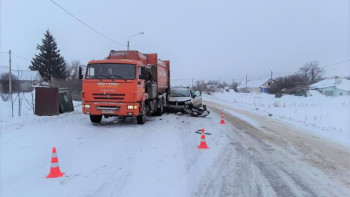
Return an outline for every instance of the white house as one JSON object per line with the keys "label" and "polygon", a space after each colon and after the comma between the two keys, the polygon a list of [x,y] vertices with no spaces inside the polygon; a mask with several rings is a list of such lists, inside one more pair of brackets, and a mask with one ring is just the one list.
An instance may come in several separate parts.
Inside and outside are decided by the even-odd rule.
{"label": "white house", "polygon": [[261,80],[251,80],[246,82],[244,81],[237,87],[239,91],[244,92],[253,92],[258,93],[260,92],[267,93],[273,82],[273,80],[269,79],[265,79]]}
{"label": "white house", "polygon": [[42,78],[39,72],[40,71],[28,70],[19,70],[17,71],[13,71],[13,73],[17,78],[19,80],[20,90],[23,91],[28,91],[32,90],[34,84],[35,85],[39,85],[42,80]]}
{"label": "white house", "polygon": [[309,87],[310,90],[317,90],[323,94],[327,96],[339,96],[350,95],[350,80],[344,78],[334,77],[336,78],[325,79],[311,85]]}
{"label": "white house", "polygon": [[[33,85],[35,85],[39,84],[42,80],[42,78],[39,72],[38,71],[26,70],[12,70],[12,76],[16,77],[12,80],[17,80],[18,82],[20,92],[21,91],[30,91],[33,89]],[[0,71],[0,75],[8,74],[8,70],[1,69]],[[0,87],[0,89],[3,89],[3,87]]]}

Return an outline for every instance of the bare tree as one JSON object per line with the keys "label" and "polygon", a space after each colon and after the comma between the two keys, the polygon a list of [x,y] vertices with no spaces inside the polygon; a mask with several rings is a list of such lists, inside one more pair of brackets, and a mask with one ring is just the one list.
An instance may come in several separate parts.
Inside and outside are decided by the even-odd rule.
{"label": "bare tree", "polygon": [[195,82],[195,84],[194,89],[204,91],[206,91],[206,85],[204,81],[204,80],[199,80]]}
{"label": "bare tree", "polygon": [[77,77],[79,67],[81,64],[82,63],[78,60],[73,60],[67,67],[66,69],[68,74],[67,78],[70,79],[77,79],[78,75]]}
{"label": "bare tree", "polygon": [[304,84],[304,76],[296,74],[287,76],[283,77],[280,77],[274,80],[274,84],[273,82],[270,89],[269,88],[269,93],[271,94],[280,93],[283,89],[285,93],[293,94],[298,93],[304,93],[306,90],[307,89],[305,85]]}
{"label": "bare tree", "polygon": [[[0,94],[3,96],[2,97],[3,100],[7,100],[13,96],[13,93],[21,91],[19,89],[19,81],[15,75],[11,74],[12,88],[12,95],[10,95],[9,88],[9,73],[5,73],[0,76],[0,83],[2,87],[2,93],[4,93],[5,94]],[[10,101],[12,101],[11,104],[12,118],[13,116],[14,109],[13,111],[14,104],[16,101],[17,97],[14,99]],[[3,95],[6,94],[8,94],[8,96]]]}
{"label": "bare tree", "polygon": [[[18,102],[18,116],[21,116],[22,102],[21,92],[20,83],[18,83],[17,86],[18,90],[17,94]],[[17,64],[17,76],[19,81],[21,81],[22,77],[22,71],[21,73],[18,67],[19,67]],[[23,92],[22,95],[23,97]]]}
{"label": "bare tree", "polygon": [[33,110],[33,114],[35,111],[35,103],[34,94],[34,90],[29,93],[31,93],[31,97],[29,101],[26,97],[25,95],[24,97],[25,99],[30,108]]}
{"label": "bare tree", "polygon": [[237,82],[233,82],[231,86],[232,88],[232,90],[233,88],[236,93],[238,91],[237,86],[238,88],[238,83]]}
{"label": "bare tree", "polygon": [[[9,73],[3,73],[0,77],[0,84],[2,87],[3,94],[4,93],[9,93]],[[11,76],[12,80],[12,91],[15,92],[19,91],[18,86],[19,82],[16,76],[12,74]]]}
{"label": "bare tree", "polygon": [[302,76],[304,81],[304,85],[307,86],[311,84],[315,83],[321,80],[322,79],[323,69],[318,66],[319,65],[318,61],[313,61],[307,63],[301,67],[299,68],[298,73]]}

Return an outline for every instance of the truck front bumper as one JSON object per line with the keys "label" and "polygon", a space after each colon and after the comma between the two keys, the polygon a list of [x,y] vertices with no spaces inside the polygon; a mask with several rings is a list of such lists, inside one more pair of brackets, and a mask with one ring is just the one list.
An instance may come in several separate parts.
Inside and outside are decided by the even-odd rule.
{"label": "truck front bumper", "polygon": [[92,102],[84,101],[82,105],[82,110],[84,114],[91,115],[96,115],[117,116],[138,116],[139,114],[139,104],[137,103],[125,103],[105,102]]}

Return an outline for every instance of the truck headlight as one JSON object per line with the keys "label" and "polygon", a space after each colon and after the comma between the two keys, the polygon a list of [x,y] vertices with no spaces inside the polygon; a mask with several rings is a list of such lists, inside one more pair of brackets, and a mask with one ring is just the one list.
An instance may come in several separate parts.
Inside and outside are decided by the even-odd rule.
{"label": "truck headlight", "polygon": [[130,110],[137,109],[138,108],[137,105],[127,105],[127,109]]}
{"label": "truck headlight", "polygon": [[84,108],[89,109],[90,109],[91,105],[87,104],[86,105],[85,103]]}

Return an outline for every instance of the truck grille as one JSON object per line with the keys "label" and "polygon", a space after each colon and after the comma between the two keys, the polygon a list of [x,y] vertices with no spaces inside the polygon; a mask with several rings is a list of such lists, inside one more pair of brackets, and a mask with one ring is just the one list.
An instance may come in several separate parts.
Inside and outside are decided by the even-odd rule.
{"label": "truck grille", "polygon": [[96,99],[111,100],[123,100],[125,96],[125,94],[107,94],[99,93],[95,93],[93,95],[95,100]]}
{"label": "truck grille", "polygon": [[118,110],[121,108],[118,106],[97,106],[96,109],[99,110]]}

